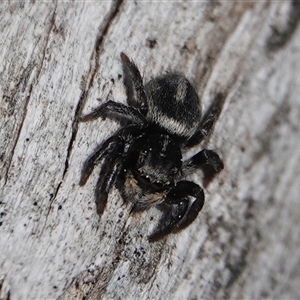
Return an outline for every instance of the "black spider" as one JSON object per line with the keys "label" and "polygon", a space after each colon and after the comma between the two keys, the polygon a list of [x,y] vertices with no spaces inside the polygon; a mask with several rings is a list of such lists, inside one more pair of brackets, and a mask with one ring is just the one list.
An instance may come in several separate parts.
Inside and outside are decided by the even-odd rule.
{"label": "black spider", "polygon": [[97,211],[100,217],[105,209],[109,192],[113,185],[116,185],[124,200],[132,202],[134,211],[140,211],[159,204],[159,208],[163,211],[163,215],[155,232],[148,237],[150,241],[155,241],[172,232],[176,232],[186,227],[194,221],[204,204],[204,194],[202,188],[193,182],[182,179],[197,168],[202,168],[207,179],[211,178],[223,169],[223,163],[219,157],[214,151],[204,149],[187,160],[182,162],[182,151],[199,143],[207,136],[220,112],[220,106],[222,95],[218,95],[206,114],[201,118],[200,102],[195,90],[186,78],[177,74],[169,74],[155,78],[144,86],[137,66],[122,52],[121,57],[123,63],[128,97],[128,106],[118,102],[108,101],[80,119],[84,122],[101,117],[108,117],[119,120],[125,126],[95,149],[93,153],[84,164],[80,181],[80,185],[84,185],[97,163],[103,161],[99,179],[95,191]]}

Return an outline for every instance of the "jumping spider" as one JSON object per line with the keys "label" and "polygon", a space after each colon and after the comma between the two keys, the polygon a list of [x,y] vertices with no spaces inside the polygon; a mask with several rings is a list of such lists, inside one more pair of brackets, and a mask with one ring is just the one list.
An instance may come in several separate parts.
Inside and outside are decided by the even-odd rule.
{"label": "jumping spider", "polygon": [[189,81],[181,75],[175,74],[168,74],[152,79],[144,86],[139,70],[136,66],[125,54],[121,53],[128,97],[128,105],[112,101],[108,101],[95,109],[89,114],[82,117],[80,121],[85,122],[101,117],[104,119],[108,117],[119,121],[124,126],[113,135],[97,147],[91,156],[85,161],[79,185],[84,185],[96,165],[103,161],[95,192],[97,211],[100,217],[103,213],[106,205],[109,191],[115,184],[124,199],[133,203],[133,211],[142,211],[156,204],[164,212],[155,232],[148,237],[150,241],[155,241],[171,233],[176,232],[188,226],[194,221],[204,204],[204,193],[201,187],[195,183],[182,179],[196,169],[201,168],[207,178],[211,178],[221,171],[224,166],[218,155],[214,151],[205,149],[188,159],[182,162],[182,152],[199,143],[207,136],[220,112],[220,106],[222,95],[218,94],[213,103],[201,119],[200,101],[195,90]]}

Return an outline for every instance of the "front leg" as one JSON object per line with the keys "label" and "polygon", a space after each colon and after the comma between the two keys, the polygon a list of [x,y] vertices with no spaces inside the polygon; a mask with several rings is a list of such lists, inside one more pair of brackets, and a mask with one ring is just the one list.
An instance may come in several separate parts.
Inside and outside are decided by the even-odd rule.
{"label": "front leg", "polygon": [[124,142],[119,135],[115,135],[108,139],[96,149],[96,151],[88,158],[84,164],[82,171],[81,178],[79,183],[82,187],[84,185],[91,174],[95,166],[102,160],[104,160],[101,169],[100,176],[97,183],[95,191],[95,199],[97,208],[97,212],[100,217],[103,212],[106,205],[108,194],[112,186],[115,182],[118,175],[122,167],[122,161],[124,149]]}
{"label": "front leg", "polygon": [[[198,214],[201,210],[204,204],[204,193],[201,187],[193,182],[189,181],[179,181],[176,186],[172,188],[168,194],[165,203],[164,201],[163,215],[158,225],[158,229],[152,234],[148,238],[150,242],[156,241],[173,232],[177,232],[185,228],[191,224],[196,218]],[[192,197],[195,200],[191,200]]]}
{"label": "front leg", "polygon": [[122,129],[115,135],[111,137],[98,147],[94,153],[85,161],[82,172],[79,185],[84,185],[91,174],[95,166],[103,159],[103,163],[101,167],[100,176],[97,183],[95,193],[97,209],[98,214],[101,216],[106,205],[108,194],[116,180],[122,169],[124,157],[128,156],[128,150],[133,140],[141,135],[141,129],[137,126],[133,125]]}
{"label": "front leg", "polygon": [[93,153],[85,162],[83,166],[83,167],[79,184],[81,186],[85,185],[89,177],[97,164],[101,161],[104,156],[108,155],[113,152],[120,146],[118,145],[123,145],[123,141],[121,139],[118,135],[115,135],[106,140],[106,141],[96,148],[96,149]]}
{"label": "front leg", "polygon": [[208,182],[225,167],[222,161],[217,153],[211,150],[204,149],[183,163],[183,173],[189,174],[198,168],[201,168],[204,174],[204,179],[207,183]]}
{"label": "front leg", "polygon": [[104,160],[98,181],[96,185],[95,194],[95,199],[97,211],[100,218],[103,213],[107,202],[108,194],[110,190],[114,184],[122,168],[122,155],[119,153],[113,153],[108,157]]}
{"label": "front leg", "polygon": [[79,185],[83,186],[86,182],[91,174],[95,166],[105,157],[117,152],[126,155],[124,152],[125,146],[131,144],[131,140],[136,138],[141,135],[142,130],[139,126],[133,125],[129,126],[119,130],[118,133],[108,139],[97,147],[90,157],[85,161],[83,167],[80,180]]}

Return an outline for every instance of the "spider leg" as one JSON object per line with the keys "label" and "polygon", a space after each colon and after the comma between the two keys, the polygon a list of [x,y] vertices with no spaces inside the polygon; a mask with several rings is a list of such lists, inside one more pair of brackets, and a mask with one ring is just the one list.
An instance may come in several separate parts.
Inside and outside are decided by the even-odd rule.
{"label": "spider leg", "polygon": [[144,87],[142,78],[140,73],[138,69],[134,63],[128,58],[128,56],[121,52],[121,59],[123,63],[124,67],[124,76],[125,74],[124,82],[127,90],[128,100],[129,105],[131,105],[137,108],[142,115],[146,116],[148,110],[148,105],[147,98]]}
{"label": "spider leg", "polygon": [[122,155],[119,153],[114,153],[105,159],[103,163],[98,181],[96,185],[95,193],[97,212],[100,217],[103,213],[107,202],[108,194],[109,192],[115,182],[117,177],[119,174],[122,167]]}
{"label": "spider leg", "polygon": [[84,185],[91,174],[95,166],[103,159],[103,164],[102,164],[99,178],[97,182],[95,191],[97,210],[98,214],[101,216],[106,205],[108,194],[111,188],[114,184],[123,166],[124,159],[128,154],[128,150],[132,140],[140,136],[142,129],[136,125],[131,125],[118,131],[118,133],[108,139],[96,149],[94,153],[88,158],[84,164],[79,185]]}
{"label": "spider leg", "polygon": [[[204,203],[204,194],[203,190],[200,186],[193,182],[189,181],[182,181],[178,182],[177,187],[179,184],[179,196],[184,197],[190,196],[195,198],[195,199],[190,205],[184,217],[180,223],[175,230],[175,232],[177,232],[189,226],[196,218],[203,207]],[[173,199],[176,199],[178,196],[176,192],[172,195]]]}
{"label": "spider leg", "polygon": [[189,139],[186,144],[186,147],[192,147],[196,145],[202,141],[210,132],[215,122],[219,116],[225,99],[224,95],[220,93],[218,93],[215,98],[214,100],[206,112],[203,116],[195,133]]}
{"label": "spider leg", "polygon": [[114,151],[122,142],[121,138],[117,135],[115,135],[106,140],[106,141],[96,148],[96,149],[93,153],[84,163],[79,184],[81,186],[82,186],[86,183],[94,168],[101,160],[104,156]]}
{"label": "spider leg", "polygon": [[[158,230],[151,234],[148,238],[150,242],[156,241],[171,233],[172,232],[176,232],[186,227],[192,223],[196,218],[198,214],[202,208],[204,204],[204,193],[201,187],[193,182],[189,181],[179,181],[170,191],[164,204],[165,205],[163,210],[164,212],[158,226]],[[196,198],[191,203],[190,197]]]}
{"label": "spider leg", "polygon": [[182,166],[183,173],[187,174],[194,171],[195,169],[200,168],[201,168],[204,174],[204,179],[208,182],[225,167],[222,161],[217,153],[211,150],[203,149],[203,150],[199,152],[195,155],[193,156],[183,163],[183,168]]}
{"label": "spider leg", "polygon": [[145,118],[138,110],[133,107],[124,105],[125,104],[115,102],[111,100],[109,100],[93,110],[92,112],[80,118],[81,123],[82,122],[87,122],[98,118],[101,117],[104,119],[107,117],[114,119],[124,119],[138,125],[144,125],[146,122]]}

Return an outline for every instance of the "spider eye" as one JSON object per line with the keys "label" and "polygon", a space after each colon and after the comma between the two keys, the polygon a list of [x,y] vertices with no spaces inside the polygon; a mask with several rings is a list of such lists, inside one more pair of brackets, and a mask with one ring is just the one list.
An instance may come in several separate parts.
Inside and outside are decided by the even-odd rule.
{"label": "spider eye", "polygon": [[147,151],[145,150],[146,151],[141,151],[139,155],[138,162],[141,166],[143,163],[144,163],[146,155],[147,155]]}
{"label": "spider eye", "polygon": [[177,166],[176,168],[175,166],[172,170],[173,175],[177,174],[178,170]]}

